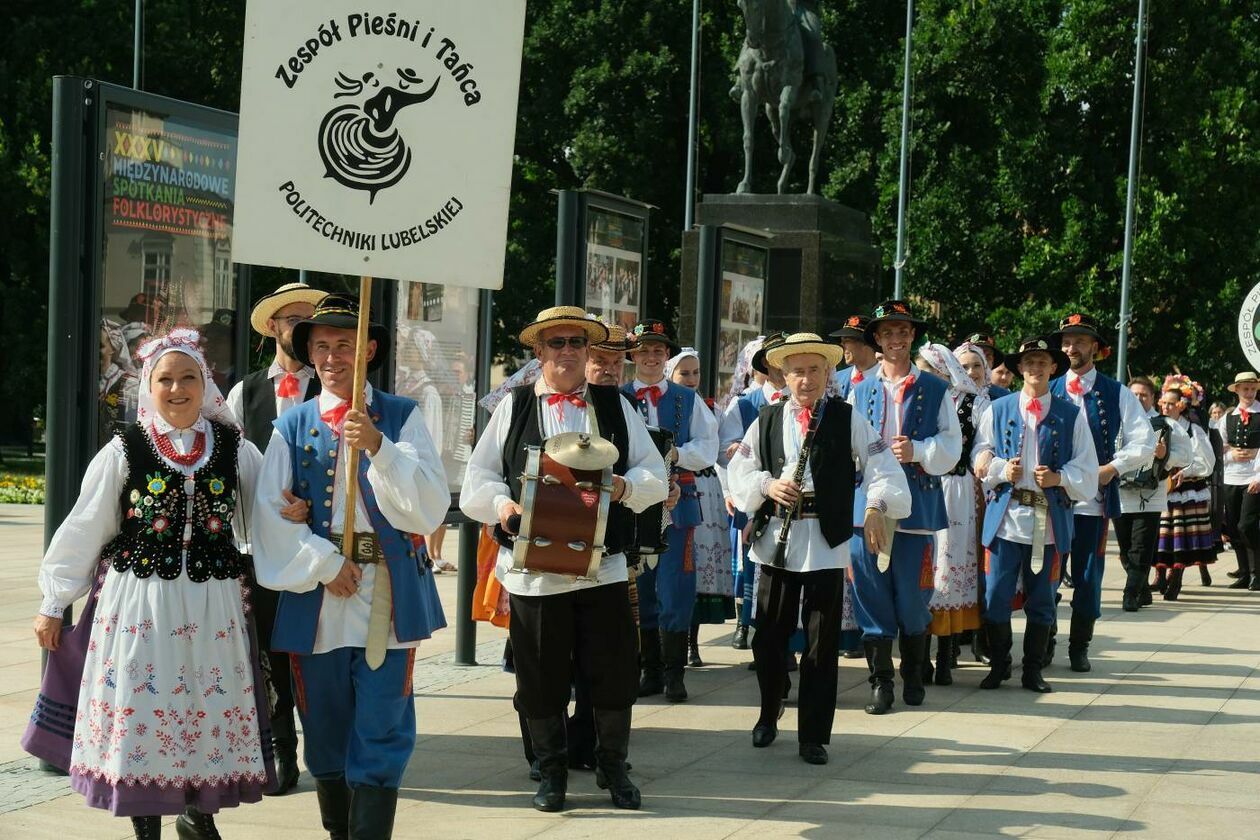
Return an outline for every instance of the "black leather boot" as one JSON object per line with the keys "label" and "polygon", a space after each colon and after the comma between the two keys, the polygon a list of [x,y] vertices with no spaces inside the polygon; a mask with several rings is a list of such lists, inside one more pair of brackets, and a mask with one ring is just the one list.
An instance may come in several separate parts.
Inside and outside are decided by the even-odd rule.
{"label": "black leather boot", "polygon": [[1048,693],[1053,690],[1042,677],[1042,663],[1044,659],[1044,651],[1049,635],[1049,626],[1030,623],[1026,625],[1023,644],[1024,648],[1021,683],[1024,688],[1038,693]]}
{"label": "black leather boot", "polygon": [[277,796],[287,794],[298,784],[300,774],[297,761],[298,738],[292,711],[272,718],[272,742],[274,751],[277,780],[277,788],[265,795]]}
{"label": "black leather boot", "polygon": [[513,706],[518,716],[518,722],[522,738],[522,746],[525,759],[530,766],[530,779],[534,781],[541,781],[538,772],[538,766],[537,757],[533,750],[527,719],[519,700],[519,694],[513,694]]}
{"label": "black leather boot", "polygon": [[1207,565],[1199,565],[1199,569],[1202,587],[1211,587],[1213,583],[1212,577],[1208,568]]}
{"label": "black leather boot", "polygon": [[864,710],[867,714],[882,715],[890,711],[894,703],[894,669],[892,659],[892,639],[875,639],[864,641],[870,674],[869,682],[872,687],[871,702],[866,705]]}
{"label": "black leather boot", "polygon": [[181,840],[222,840],[221,836],[217,829],[213,816],[196,810],[189,805],[183,814],[177,817],[175,824],[177,837]]}
{"label": "black leather boot", "polygon": [[903,683],[903,701],[910,706],[920,706],[926,697],[923,674],[923,663],[926,658],[925,647],[929,644],[930,636],[925,633],[909,636],[903,633],[899,636],[900,672]]}
{"label": "black leather boot", "polygon": [[546,718],[530,718],[528,722],[534,750],[538,757],[541,780],[540,786],[532,801],[533,807],[543,812],[555,812],[564,809],[568,772],[566,729],[564,718],[560,716]]}
{"label": "black leather boot", "polygon": [[1178,600],[1182,587],[1184,571],[1184,567],[1176,566],[1170,570],[1167,587],[1162,598],[1167,601],[1174,601]]}
{"label": "black leather boot", "polygon": [[1010,621],[1001,623],[986,623],[990,662],[990,673],[984,677],[980,684],[980,688],[989,690],[999,688],[1002,682],[1010,677],[1012,638],[1012,630]]}
{"label": "black leather boot", "polygon": [[135,837],[136,840],[160,840],[161,834],[161,818],[157,816],[146,816],[144,817],[132,817],[131,820]]}
{"label": "black leather boot", "polygon": [[732,640],[732,648],[738,650],[745,650],[749,649],[749,627],[744,624],[737,624]]}
{"label": "black leather boot", "polygon": [[661,632],[661,640],[665,697],[671,702],[680,702],[687,699],[687,693],[684,682],[684,672],[687,655],[688,637],[687,632]]}
{"label": "black leather boot", "polygon": [[1069,651],[1070,667],[1072,671],[1084,673],[1092,670],[1088,655],[1089,646],[1092,639],[1095,620],[1091,617],[1087,617],[1074,611],[1071,620],[1069,644]]}
{"label": "black leather boot", "polygon": [[954,653],[954,640],[958,637],[939,637],[938,642],[934,681],[937,686],[945,686],[952,685],[953,681],[951,670],[956,661]]}
{"label": "black leather boot", "polygon": [[658,695],[662,693],[664,689],[661,642],[661,634],[657,628],[640,630],[640,640],[641,648],[640,653],[641,679],[638,696],[643,697]]}
{"label": "black leather boot", "polygon": [[614,806],[619,809],[638,810],[641,806],[641,793],[628,776],[626,759],[631,726],[632,709],[628,708],[623,710],[594,710],[598,744],[596,751],[596,782],[599,787],[609,791]]}
{"label": "black leather boot", "polygon": [[688,665],[691,667],[703,667],[704,663],[701,658],[698,645],[698,635],[699,625],[693,625],[690,631],[688,639]]}
{"label": "black leather boot", "polygon": [[980,628],[974,631],[971,642],[971,649],[975,662],[986,665],[990,664],[988,653],[987,626],[982,624]]}
{"label": "black leather boot", "polygon": [[1051,623],[1049,639],[1046,648],[1046,653],[1043,663],[1043,668],[1049,668],[1053,661],[1057,644],[1057,633],[1058,629],[1057,616],[1057,612],[1058,606],[1062,599],[1062,592],[1055,592],[1055,607],[1056,615],[1055,620]]}
{"label": "black leather boot", "polygon": [[332,779],[316,779],[316,793],[323,827],[328,833],[331,840],[348,840],[351,799],[351,793],[343,777]]}
{"label": "black leather boot", "polygon": [[1138,565],[1130,564],[1126,569],[1126,580],[1122,596],[1122,609],[1127,612],[1137,612],[1140,607],[1141,595],[1144,583],[1149,574],[1149,569]]}
{"label": "black leather boot", "polygon": [[399,789],[373,786],[361,785],[354,788],[351,795],[350,812],[350,840],[391,840],[394,823]]}
{"label": "black leather boot", "polygon": [[[923,685],[927,685],[933,682],[935,671],[932,660],[931,651],[932,636],[928,633],[925,638],[921,669]],[[941,639],[937,638],[938,653],[941,647]]]}

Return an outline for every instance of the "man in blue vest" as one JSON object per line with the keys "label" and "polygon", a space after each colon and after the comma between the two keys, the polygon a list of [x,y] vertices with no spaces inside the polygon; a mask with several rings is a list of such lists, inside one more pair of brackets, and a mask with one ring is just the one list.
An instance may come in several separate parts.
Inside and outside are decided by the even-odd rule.
{"label": "man in blue vest", "polygon": [[633,345],[629,355],[636,367],[635,379],[621,390],[635,402],[645,423],[674,433],[674,449],[670,454],[674,478],[681,490],[679,501],[670,513],[671,523],[667,529],[668,550],[660,556],[656,566],[641,571],[637,579],[639,599],[642,672],[639,697],[662,693],[673,703],[687,699],[684,678],[688,641],[696,595],[695,568],[688,549],[695,528],[702,520],[693,473],[715,465],[718,454],[718,420],[692,389],[668,381],[664,374],[665,362],[679,350],[660,321],[647,320],[635,326],[629,338]]}
{"label": "man in blue vest", "polygon": [[847,366],[833,374],[833,380],[841,398],[847,400],[852,390],[866,378],[878,375],[879,360],[876,356],[878,348],[867,339],[867,330],[871,320],[869,316],[853,315],[846,319],[844,326],[828,335],[839,341],[843,350],[843,363]]}
{"label": "man in blue vest", "polygon": [[[761,408],[777,402],[786,396],[786,384],[781,370],[768,364],[766,357],[768,350],[785,341],[783,333],[775,332],[761,339],[750,361],[754,371],[762,377],[759,387],[739,396],[728,405],[719,422],[720,466],[726,467]],[[751,626],[754,603],[753,581],[755,574],[755,563],[740,551],[736,567],[735,592],[738,609],[736,629],[732,639],[732,648],[744,650],[749,649],[749,630]],[[731,526],[739,531],[732,536],[736,551],[742,548],[742,532],[747,524],[747,516],[735,508],[728,492],[728,510],[733,510]]]}
{"label": "man in blue vest", "polygon": [[[914,342],[926,325],[904,301],[892,300],[878,305],[867,328],[867,336],[883,353],[878,375],[866,378],[853,389],[849,399],[857,414],[869,422],[900,463],[911,492],[912,504],[910,515],[899,521],[893,538],[890,564],[881,572],[877,555],[860,538],[851,541],[855,615],[862,633],[871,675],[872,699],[864,710],[871,715],[889,712],[894,700],[892,654],[892,641],[899,638],[904,702],[915,707],[925,700],[922,666],[927,655],[930,598],[933,592],[934,533],[948,526],[940,477],[954,467],[961,456],[962,439],[958,416],[948,395],[948,384],[938,377],[918,374],[911,362]],[[855,522],[865,509],[865,491],[860,483],[854,498]]]}
{"label": "man in blue vest", "polygon": [[[1001,366],[1009,366],[1005,356],[998,347],[993,336],[985,333],[977,332],[967,337],[964,343],[969,343],[981,349],[985,356],[990,372]],[[988,387],[989,399],[994,401],[1012,392],[1006,387],[992,382]]]}
{"label": "man in blue vest", "polygon": [[[300,283],[290,283],[261,298],[251,312],[250,323],[255,333],[275,340],[275,356],[269,368],[251,373],[233,387],[225,399],[247,437],[263,453],[274,431],[273,422],[287,410],[316,396],[321,388],[314,370],[298,360],[292,342],[293,328],[313,315],[315,307],[327,294]],[[277,789],[269,795],[283,795],[298,783],[297,748],[298,744],[288,654],[278,652],[271,656],[270,641],[280,594],[259,585],[253,592],[254,615],[260,648],[268,654],[269,685],[275,692],[275,704],[272,713],[273,746],[276,760]]]}
{"label": "man in blue vest", "polygon": [[1069,645],[1070,668],[1078,673],[1092,669],[1087,656],[1096,620],[1100,617],[1107,523],[1121,514],[1118,476],[1148,467],[1153,458],[1157,438],[1137,397],[1117,381],[1100,373],[1093,364],[1108,346],[1094,318],[1077,312],[1063,319],[1050,340],[1058,342],[1070,361],[1071,370],[1051,383],[1053,395],[1069,401],[1084,412],[1092,435],[1099,464],[1098,491],[1093,497],[1076,503],[1073,539],[1070,554],[1070,575],[1073,583],[1072,612]]}
{"label": "man in blue vest", "polygon": [[972,456],[989,496],[981,539],[988,549],[983,616],[987,634],[991,669],[980,688],[995,689],[1010,676],[1012,640],[1011,614],[1017,583],[1022,580],[1026,618],[1021,683],[1024,688],[1042,694],[1052,690],[1042,677],[1043,662],[1055,611],[1055,596],[1060,558],[1070,550],[1074,526],[1073,503],[1093,497],[1097,491],[1098,465],[1091,434],[1083,412],[1066,400],[1050,395],[1050,379],[1068,367],[1068,357],[1045,337],[1025,340],[1017,353],[1006,356],[1006,363],[1023,377],[1022,391],[997,399],[981,420]]}
{"label": "man in blue vest", "polygon": [[[286,412],[275,424],[259,478],[254,513],[253,545],[258,583],[281,592],[271,648],[291,653],[295,698],[303,726],[305,763],[314,777],[323,825],[333,838],[391,836],[399,787],[417,737],[411,678],[416,647],[446,623],[431,572],[416,549],[415,535],[430,533],[444,518],[451,499],[442,463],[414,402],[367,387],[363,412],[352,410],[359,301],[348,295],[329,295],[317,306],[312,317],[294,326],[293,343],[298,360],[315,368],[323,389],[319,396]],[[350,447],[360,450],[353,536],[343,534],[347,482],[345,463]],[[370,370],[381,366],[387,355],[389,332],[372,323],[365,353]],[[307,523],[289,522],[280,514],[295,498],[310,509]]]}

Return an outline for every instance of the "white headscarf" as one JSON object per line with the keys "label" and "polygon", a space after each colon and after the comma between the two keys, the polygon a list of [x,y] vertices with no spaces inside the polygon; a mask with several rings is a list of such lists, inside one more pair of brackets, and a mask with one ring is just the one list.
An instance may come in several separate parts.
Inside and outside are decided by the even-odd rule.
{"label": "white headscarf", "polygon": [[534,384],[541,376],[542,363],[536,358],[531,358],[525,365],[510,376],[503,383],[480,400],[478,404],[491,414],[511,389],[521,386]]}
{"label": "white headscarf", "polygon": [[970,377],[966,377],[971,386],[970,390],[963,392],[977,395],[973,404],[973,417],[978,418],[982,410],[988,406],[991,400],[987,384],[990,380],[991,370],[986,355],[981,347],[970,342],[965,342],[954,349],[953,358],[960,360],[962,356],[968,353],[973,353],[979,357],[982,367],[982,380],[985,385],[977,385]]}
{"label": "white headscarf", "polygon": [[698,363],[700,359],[698,351],[692,347],[683,347],[679,353],[668,360],[664,368],[664,376],[667,380],[672,381],[672,375],[677,366],[685,358],[691,357],[696,359]]}
{"label": "white headscarf", "polygon": [[752,381],[753,370],[751,362],[753,357],[761,347],[765,337],[760,335],[746,343],[739,354],[730,387],[718,402],[719,411],[725,409],[731,401],[735,400],[744,394]]}
{"label": "white headscarf", "polygon": [[956,357],[947,347],[937,344],[927,343],[920,348],[919,353],[928,363],[936,373],[946,379],[955,394],[977,394],[979,389],[976,383],[967,374]]}
{"label": "white headscarf", "polygon": [[166,433],[173,428],[159,413],[151,388],[151,379],[155,365],[166,353],[177,352],[186,355],[196,362],[201,372],[204,388],[202,403],[199,410],[200,418],[194,428],[203,428],[203,420],[210,420],[240,429],[239,425],[214,381],[200,347],[200,337],[197,331],[183,328],[173,330],[166,335],[149,341],[139,348],[137,356],[143,365],[139,387],[139,399],[137,419],[146,428],[151,425],[160,433]]}

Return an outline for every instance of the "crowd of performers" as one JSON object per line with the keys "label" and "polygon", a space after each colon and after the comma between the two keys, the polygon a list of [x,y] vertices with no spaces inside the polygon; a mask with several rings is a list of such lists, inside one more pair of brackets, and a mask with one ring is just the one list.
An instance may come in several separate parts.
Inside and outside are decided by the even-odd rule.
{"label": "crowd of performers", "polygon": [[[1124,611],[1181,597],[1186,567],[1199,566],[1202,585],[1224,544],[1238,553],[1232,589],[1260,589],[1260,376],[1242,372],[1229,387],[1238,405],[1204,417],[1204,388],[1181,374],[1119,382],[1094,368],[1109,344],[1093,318],[1077,313],[1004,355],[990,336],[975,333],[952,349],[925,341],[930,326],[904,301],[888,301],[829,335],[764,335],[744,347],[727,392],[716,402],[700,397],[700,353],[677,345],[662,322],[647,320],[628,333],[570,306],[545,309],[518,336],[534,359],[482,402],[491,418],[467,461],[460,508],[484,526],[473,614],[510,630],[505,660],[517,680],[514,701],[539,811],[563,809],[571,768],[591,769],[616,808],[639,809],[643,797],[627,772],[633,707],[641,696],[686,701],[686,668],[701,666],[698,626],[733,621],[732,647],[751,650],[760,696],[752,747],[772,745],[797,673],[797,752],[806,763],[826,764],[836,708],[839,658],[866,658],[870,688],[867,714],[888,714],[897,704],[923,705],[930,685],[950,685],[963,649],[988,668],[978,685],[995,690],[1013,676],[1013,611],[1024,611],[1020,685],[1041,694],[1061,635],[1072,671],[1086,672],[1101,604],[1105,549],[1111,528],[1126,572]],[[251,325],[276,343],[275,362],[222,397],[194,332],[177,329],[138,348],[137,421],[120,428],[90,463],[79,499],[52,539],[38,575],[43,598],[34,631],[50,658],[23,746],[67,772],[88,804],[131,819],[137,838],[157,838],[168,814],[181,838],[219,838],[214,813],[297,785],[299,745],[315,785],[323,829],[332,838],[390,838],[399,789],[417,737],[411,680],[417,646],[446,624],[424,540],[445,517],[450,498],[442,460],[414,402],[367,386],[360,411],[353,408],[358,300],[290,284],[257,302]],[[547,487],[575,488],[576,520],[597,522],[591,542],[569,535],[541,500]],[[389,358],[390,332],[372,323],[364,353],[372,370]],[[562,573],[531,560],[564,551],[580,556],[581,573]],[[86,594],[86,606],[74,625],[62,627],[65,609]]]}

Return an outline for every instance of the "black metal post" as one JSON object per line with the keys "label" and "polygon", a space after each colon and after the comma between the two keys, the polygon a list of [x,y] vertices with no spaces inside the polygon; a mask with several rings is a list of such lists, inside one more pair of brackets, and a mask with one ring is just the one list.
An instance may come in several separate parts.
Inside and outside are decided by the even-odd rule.
{"label": "black metal post", "polygon": [[583,298],[578,296],[584,291],[584,284],[579,288],[581,269],[579,262],[583,233],[580,229],[582,213],[582,194],[576,191],[564,190],[558,193],[555,300],[556,306],[584,305]]}
{"label": "black metal post", "polygon": [[719,227],[711,225],[702,225],[697,228],[699,235],[697,267],[696,317],[694,339],[696,348],[700,351],[701,365],[701,381],[709,395],[716,396],[718,362],[717,357],[716,314],[719,293],[718,280],[720,273],[721,231]]}
{"label": "black metal post", "polygon": [[141,91],[143,66],[143,0],[135,0],[134,9],[133,71],[133,88]]}

